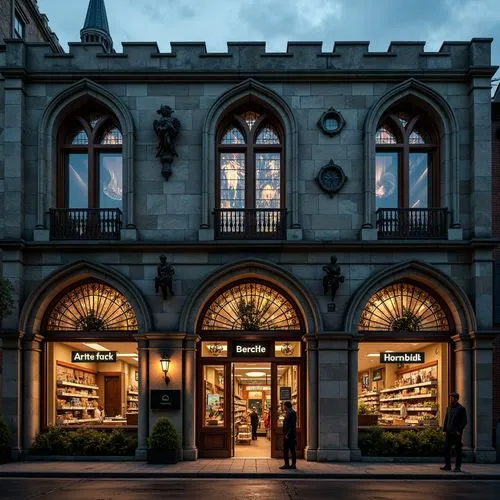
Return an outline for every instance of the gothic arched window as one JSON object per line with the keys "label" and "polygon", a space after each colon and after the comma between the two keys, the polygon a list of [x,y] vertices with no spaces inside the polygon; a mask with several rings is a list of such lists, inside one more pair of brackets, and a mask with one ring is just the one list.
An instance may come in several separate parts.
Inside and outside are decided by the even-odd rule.
{"label": "gothic arched window", "polygon": [[376,134],[376,159],[375,182],[376,208],[439,208],[438,136],[436,129],[429,117],[419,110],[411,108],[406,108],[387,113],[380,122]]}
{"label": "gothic arched window", "polygon": [[104,109],[94,108],[87,106],[71,114],[65,121],[59,132],[60,162],[58,173],[57,205],[61,208],[82,209],[93,208],[122,209],[123,183],[122,150],[122,135],[117,119]]}

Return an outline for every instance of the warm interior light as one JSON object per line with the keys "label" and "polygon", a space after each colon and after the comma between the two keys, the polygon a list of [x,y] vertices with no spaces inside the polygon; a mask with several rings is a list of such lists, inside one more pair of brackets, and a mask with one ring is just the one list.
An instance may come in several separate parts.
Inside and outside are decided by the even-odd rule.
{"label": "warm interior light", "polygon": [[253,377],[258,378],[266,376],[266,373],[264,372],[256,371],[254,372],[246,372],[246,375],[249,377]]}
{"label": "warm interior light", "polygon": [[371,353],[366,356],[368,357],[379,357],[380,355],[380,353]]}
{"label": "warm interior light", "polygon": [[110,350],[100,344],[94,343],[84,343],[85,346],[97,351],[108,351]]}
{"label": "warm interior light", "polygon": [[117,357],[137,357],[137,354],[131,353],[117,353]]}

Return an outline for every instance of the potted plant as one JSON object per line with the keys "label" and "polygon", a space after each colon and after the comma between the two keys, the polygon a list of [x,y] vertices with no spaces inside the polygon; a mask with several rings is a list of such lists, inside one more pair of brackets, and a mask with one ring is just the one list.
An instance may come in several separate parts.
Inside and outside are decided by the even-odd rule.
{"label": "potted plant", "polygon": [[180,445],[180,438],[178,433],[171,421],[166,417],[161,417],[155,424],[148,442],[149,446],[147,456],[148,463],[157,464],[173,464],[177,463],[177,451]]}
{"label": "potted plant", "polygon": [[378,421],[378,415],[373,413],[370,407],[363,401],[358,402],[358,426],[370,426],[377,425]]}
{"label": "potted plant", "polygon": [[8,427],[4,421],[0,417],[0,463],[5,463],[11,460],[10,436],[10,432]]}

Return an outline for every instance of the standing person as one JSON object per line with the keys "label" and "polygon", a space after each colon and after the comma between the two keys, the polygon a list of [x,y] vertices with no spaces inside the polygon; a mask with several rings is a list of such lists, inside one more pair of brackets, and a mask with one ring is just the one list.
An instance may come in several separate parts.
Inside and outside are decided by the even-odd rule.
{"label": "standing person", "polygon": [[259,417],[257,413],[256,412],[256,407],[253,407],[250,416],[252,432],[252,440],[257,440],[257,429],[259,425]]}
{"label": "standing person", "polygon": [[445,464],[440,470],[451,470],[451,451],[453,446],[455,446],[456,453],[455,472],[461,472],[462,452],[462,437],[463,431],[467,424],[467,416],[465,408],[458,402],[459,398],[459,393],[453,392],[449,394],[450,404],[447,410],[445,418],[443,431],[445,432]]}
{"label": "standing person", "polygon": [[[284,405],[285,409],[285,414],[283,424],[283,431],[284,443],[283,447],[284,453],[284,465],[279,468],[282,469],[296,469],[296,421],[297,423],[296,412],[293,410],[291,401],[285,401]],[[289,451],[291,455],[291,466],[289,460]]]}

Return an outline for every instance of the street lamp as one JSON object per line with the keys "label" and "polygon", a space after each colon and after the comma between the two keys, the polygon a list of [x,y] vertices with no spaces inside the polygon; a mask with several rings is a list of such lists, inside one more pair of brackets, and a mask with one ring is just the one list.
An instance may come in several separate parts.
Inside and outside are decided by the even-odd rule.
{"label": "street lamp", "polygon": [[168,373],[170,365],[170,358],[165,354],[164,353],[160,359],[161,368],[163,372],[164,376],[165,384],[168,386],[170,379],[168,376]]}

